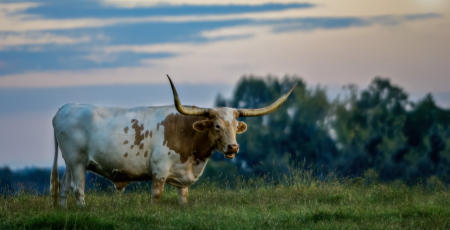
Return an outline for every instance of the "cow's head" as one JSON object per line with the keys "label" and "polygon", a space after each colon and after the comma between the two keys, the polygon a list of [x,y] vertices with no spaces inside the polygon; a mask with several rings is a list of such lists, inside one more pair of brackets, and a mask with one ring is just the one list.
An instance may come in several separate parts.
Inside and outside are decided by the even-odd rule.
{"label": "cow's head", "polygon": [[273,112],[283,104],[296,86],[296,84],[284,95],[270,105],[266,107],[255,109],[238,109],[225,107],[213,108],[203,108],[184,106],[181,103],[176,89],[170,77],[167,75],[170,82],[174,98],[174,103],[177,110],[182,114],[192,116],[202,116],[207,118],[193,123],[193,129],[198,132],[207,132],[211,142],[215,144],[216,149],[224,154],[227,158],[232,159],[239,150],[239,146],[236,140],[236,134],[240,134],[245,132],[247,128],[247,124],[242,121],[238,121],[237,118],[242,117],[261,116]]}

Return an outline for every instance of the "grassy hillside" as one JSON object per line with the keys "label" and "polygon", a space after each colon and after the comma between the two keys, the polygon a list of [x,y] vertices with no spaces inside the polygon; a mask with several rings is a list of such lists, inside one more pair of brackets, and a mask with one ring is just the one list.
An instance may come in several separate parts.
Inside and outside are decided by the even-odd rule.
{"label": "grassy hillside", "polygon": [[110,194],[91,192],[86,195],[87,207],[83,209],[76,208],[73,198],[69,201],[68,210],[56,210],[51,207],[50,197],[25,194],[0,198],[0,229],[148,229],[152,228],[173,229],[305,229],[450,229],[450,199],[448,188],[437,183],[431,187],[426,185],[411,187],[396,183],[388,184],[370,183],[370,180],[358,179],[342,181],[332,180],[323,182],[298,176],[287,180],[281,185],[275,185],[259,180],[243,182],[238,182],[236,187],[232,189],[225,184],[215,184],[202,182],[190,191],[189,203],[183,207],[177,204],[176,191],[168,186],[159,204],[151,206],[149,192],[143,191],[120,194]]}

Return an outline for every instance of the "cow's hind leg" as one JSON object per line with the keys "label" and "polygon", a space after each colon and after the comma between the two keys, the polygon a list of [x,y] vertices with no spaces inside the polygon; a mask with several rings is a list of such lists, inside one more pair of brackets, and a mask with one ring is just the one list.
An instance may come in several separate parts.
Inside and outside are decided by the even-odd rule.
{"label": "cow's hind leg", "polygon": [[187,186],[185,187],[179,187],[178,190],[178,201],[180,205],[186,204],[187,202],[188,188]]}
{"label": "cow's hind leg", "polygon": [[152,187],[151,191],[152,195],[152,204],[157,203],[163,192],[165,183],[165,178],[159,178],[155,175],[153,176],[152,177]]}
{"label": "cow's hind leg", "polygon": [[73,192],[75,195],[77,201],[77,205],[80,207],[84,207],[85,206],[85,202],[84,197],[85,199],[85,192],[84,194],[85,188],[86,167],[82,164],[78,164],[71,167],[72,181],[72,186]]}
{"label": "cow's hind leg", "polygon": [[71,178],[72,177],[70,171],[68,167],[67,166],[63,177],[61,181],[60,187],[59,200],[59,206],[65,208],[67,205],[67,195],[69,191],[70,188]]}

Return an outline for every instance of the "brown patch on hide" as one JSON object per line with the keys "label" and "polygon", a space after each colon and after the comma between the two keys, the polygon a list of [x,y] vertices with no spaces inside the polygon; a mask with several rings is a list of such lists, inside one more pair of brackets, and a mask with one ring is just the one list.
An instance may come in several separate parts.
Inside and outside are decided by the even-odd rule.
{"label": "brown patch on hide", "polygon": [[179,114],[170,114],[160,124],[164,126],[164,140],[163,145],[165,145],[175,152],[180,155],[180,159],[183,163],[187,161],[190,156],[192,156],[196,159],[200,159],[203,160],[210,157],[214,148],[214,145],[208,136],[208,132],[198,132],[193,129],[193,123],[197,121],[202,120],[208,119],[208,117],[200,116],[187,116]]}
{"label": "brown patch on hide", "polygon": [[144,147],[144,143],[142,143],[139,145],[139,149],[141,149],[141,151]]}
{"label": "brown patch on hide", "polygon": [[140,152],[138,152],[137,151],[136,156],[139,156],[140,154]]}
{"label": "brown patch on hide", "polygon": [[128,139],[127,141],[126,139],[123,143],[124,145],[129,143]]}
{"label": "brown patch on hide", "polygon": [[134,145],[132,145],[131,144],[130,149],[133,149],[134,147]]}
{"label": "brown patch on hide", "polygon": [[149,131],[147,129],[145,132],[145,137],[146,139],[149,135]]}
{"label": "brown patch on hide", "polygon": [[168,152],[168,155],[170,155],[170,152]]}
{"label": "brown patch on hide", "polygon": [[144,154],[144,157],[147,157],[148,155],[148,151],[146,150]]}
{"label": "brown patch on hide", "polygon": [[122,192],[123,190],[130,182],[114,182],[114,183],[116,190]]}
{"label": "brown patch on hide", "polygon": [[128,153],[125,153],[123,156],[126,158],[127,156],[128,158]]}
{"label": "brown patch on hide", "polygon": [[132,127],[135,131],[135,138],[134,143],[135,145],[139,145],[144,138],[145,137],[143,133],[141,132],[145,129],[144,128],[143,124],[139,125],[139,121],[138,121],[134,119],[132,121]]}
{"label": "brown patch on hide", "polygon": [[127,134],[128,133],[129,127],[125,127],[124,129],[124,133]]}
{"label": "brown patch on hide", "polygon": [[150,139],[152,136],[152,131],[150,131],[150,135],[149,133]]}

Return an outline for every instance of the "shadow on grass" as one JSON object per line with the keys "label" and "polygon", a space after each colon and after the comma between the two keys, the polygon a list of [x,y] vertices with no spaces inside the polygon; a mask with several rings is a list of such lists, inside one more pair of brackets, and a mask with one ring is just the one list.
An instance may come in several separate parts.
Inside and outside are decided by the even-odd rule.
{"label": "shadow on grass", "polygon": [[341,211],[324,211],[320,210],[304,216],[303,220],[306,222],[313,222],[315,223],[323,221],[329,222],[334,221],[356,221],[360,220],[360,218],[350,213]]}
{"label": "shadow on grass", "polygon": [[116,226],[111,222],[107,221],[97,218],[91,217],[87,214],[73,213],[54,213],[50,214],[37,215],[31,218],[16,219],[13,223],[4,223],[0,225],[1,229],[63,229],[91,229],[89,230],[98,229],[116,229]]}

